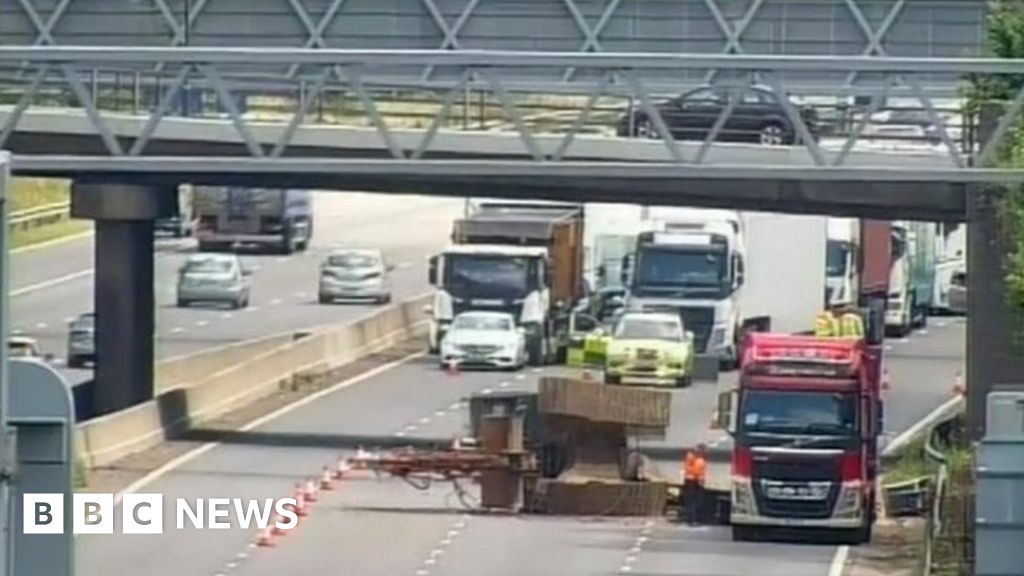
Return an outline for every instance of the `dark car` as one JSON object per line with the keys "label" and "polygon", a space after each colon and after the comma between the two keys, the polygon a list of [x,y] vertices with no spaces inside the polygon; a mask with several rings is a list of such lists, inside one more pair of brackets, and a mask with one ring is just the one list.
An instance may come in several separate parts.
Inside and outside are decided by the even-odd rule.
{"label": "dark car", "polygon": [[[718,141],[757,142],[766,145],[786,145],[798,142],[798,134],[774,92],[760,87],[748,87],[743,92],[735,91],[733,97],[740,98],[716,137]],[[720,114],[728,105],[730,94],[726,87],[704,87],[687,92],[676,98],[654,104],[675,139],[684,140],[704,140],[710,132]],[[619,121],[617,132],[619,136],[659,137],[655,124],[640,106],[635,106],[631,123],[629,112]],[[813,108],[794,106],[813,137],[817,137],[817,116]]]}

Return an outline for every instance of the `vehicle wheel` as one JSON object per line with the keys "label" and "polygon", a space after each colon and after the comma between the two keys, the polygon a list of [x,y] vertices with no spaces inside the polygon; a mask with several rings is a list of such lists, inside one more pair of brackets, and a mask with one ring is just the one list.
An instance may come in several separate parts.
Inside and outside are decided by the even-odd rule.
{"label": "vehicle wheel", "polygon": [[676,388],[686,388],[690,387],[692,383],[692,376],[688,374],[677,378],[676,383]]}
{"label": "vehicle wheel", "polygon": [[189,307],[191,303],[187,300],[179,298],[178,300],[177,298],[177,307],[182,308]]}
{"label": "vehicle wheel", "polygon": [[388,304],[391,302],[392,298],[390,294],[386,294],[378,299],[379,304]]}
{"label": "vehicle wheel", "polygon": [[327,295],[323,294],[319,294],[318,298],[318,302],[321,304],[328,304],[332,303],[332,300]]}
{"label": "vehicle wheel", "polygon": [[745,542],[754,541],[756,538],[756,528],[752,526],[738,525],[732,525],[731,530],[732,540],[736,542]]}
{"label": "vehicle wheel", "polygon": [[542,366],[545,359],[545,342],[543,336],[538,334],[530,337],[527,342],[527,347],[528,363],[532,366]]}
{"label": "vehicle wheel", "polygon": [[644,119],[637,123],[634,129],[636,136],[640,138],[655,139],[660,139],[661,137],[654,123],[648,119]]}
{"label": "vehicle wheel", "polygon": [[67,364],[68,368],[81,368],[84,364],[83,360],[76,356],[69,356],[67,359]]}
{"label": "vehicle wheel", "polygon": [[773,121],[762,126],[758,134],[758,140],[760,144],[768,146],[776,146],[783,145],[788,143],[789,137],[785,128],[781,123]]}
{"label": "vehicle wheel", "polygon": [[242,300],[238,300],[232,301],[230,304],[230,308],[233,310],[237,310],[241,308],[242,308]]}
{"label": "vehicle wheel", "polygon": [[603,378],[605,384],[613,385],[617,385],[621,384],[621,376],[609,374],[605,371]]}

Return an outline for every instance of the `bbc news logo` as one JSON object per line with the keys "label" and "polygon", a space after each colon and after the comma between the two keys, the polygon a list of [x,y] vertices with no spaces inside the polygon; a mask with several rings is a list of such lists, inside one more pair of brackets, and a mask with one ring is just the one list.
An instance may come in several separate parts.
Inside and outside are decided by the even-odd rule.
{"label": "bbc news logo", "polygon": [[[296,498],[266,499],[208,498],[187,499],[175,498],[173,510],[173,525],[176,530],[194,529],[225,530],[235,528],[248,529],[253,526],[264,531],[269,525],[281,530],[293,529],[298,523]],[[125,494],[120,505],[121,534],[162,534],[171,518],[165,515],[164,500],[162,494]],[[113,534],[115,530],[115,519],[118,515],[113,494],[96,493],[92,494],[74,494],[71,514],[73,533],[78,534]],[[23,533],[28,534],[63,534],[65,526],[65,495],[57,493],[30,493],[23,495]]]}

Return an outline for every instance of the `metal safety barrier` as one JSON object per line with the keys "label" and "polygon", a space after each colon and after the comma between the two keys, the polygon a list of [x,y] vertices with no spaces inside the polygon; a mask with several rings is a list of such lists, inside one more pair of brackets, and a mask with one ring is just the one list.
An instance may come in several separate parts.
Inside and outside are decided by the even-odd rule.
{"label": "metal safety barrier", "polygon": [[70,217],[70,201],[42,205],[28,209],[14,212],[10,215],[9,222],[9,226],[11,230],[24,230],[57,223]]}

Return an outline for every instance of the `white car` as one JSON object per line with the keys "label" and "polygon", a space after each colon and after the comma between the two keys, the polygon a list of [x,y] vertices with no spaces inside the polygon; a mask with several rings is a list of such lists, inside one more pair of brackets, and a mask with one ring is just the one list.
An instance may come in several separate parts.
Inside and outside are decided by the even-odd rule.
{"label": "white car", "polygon": [[455,317],[441,344],[440,361],[442,367],[448,367],[453,364],[458,367],[467,366],[489,367],[515,370],[523,367],[527,360],[525,331],[517,326],[512,315],[507,313],[471,311],[462,313]]}

